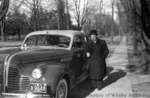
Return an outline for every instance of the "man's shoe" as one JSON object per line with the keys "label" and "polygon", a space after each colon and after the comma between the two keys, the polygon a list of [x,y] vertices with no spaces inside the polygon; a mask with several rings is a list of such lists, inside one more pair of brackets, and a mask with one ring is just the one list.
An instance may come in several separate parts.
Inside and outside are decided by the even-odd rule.
{"label": "man's shoe", "polygon": [[96,89],[96,87],[92,86],[89,88],[92,90]]}
{"label": "man's shoe", "polygon": [[103,81],[98,81],[97,85],[97,89],[100,90],[103,88]]}
{"label": "man's shoe", "polygon": [[102,87],[98,86],[97,89],[100,90],[104,87],[100,86]]}

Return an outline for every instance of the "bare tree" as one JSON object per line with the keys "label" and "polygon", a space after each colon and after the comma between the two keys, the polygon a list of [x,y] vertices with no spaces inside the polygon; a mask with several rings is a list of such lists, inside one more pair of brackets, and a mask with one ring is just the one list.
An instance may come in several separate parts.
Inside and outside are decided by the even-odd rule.
{"label": "bare tree", "polygon": [[99,3],[99,13],[103,13],[102,10],[103,12],[104,8],[103,0],[100,0]]}
{"label": "bare tree", "polygon": [[39,15],[41,8],[42,10],[42,8],[41,4],[42,0],[24,0],[24,4],[27,5],[25,6],[29,8],[31,13],[30,13],[32,17],[32,20],[31,20],[33,24],[33,29],[34,31],[39,30],[40,26],[38,17],[39,19],[40,15],[40,13]]}
{"label": "bare tree", "polygon": [[81,4],[82,1],[80,0],[73,0],[74,8],[75,6],[74,12],[74,16],[77,23],[78,29],[81,29],[84,24],[85,24],[87,16],[89,9],[88,3],[87,0],[83,0],[83,5],[82,7]]}
{"label": "bare tree", "polygon": [[149,34],[150,30],[150,1],[148,0],[120,0],[125,10],[125,12],[128,18],[128,22],[129,20],[131,27],[130,25],[132,32],[133,30],[133,33],[134,51],[137,51],[135,52],[136,54],[138,49],[137,44],[138,41],[139,43],[139,39],[141,43],[143,43],[141,47],[143,48],[143,51],[140,51],[137,53],[141,55],[141,64],[140,64],[142,67],[142,69],[144,64],[144,70],[142,71],[145,71],[149,69],[150,69],[149,63],[150,61],[149,57],[150,55],[150,41],[149,37],[150,38]]}
{"label": "bare tree", "polygon": [[142,64],[146,66],[145,71],[149,71],[150,73],[150,34],[149,36],[150,28],[150,1],[148,0],[140,0],[141,6],[141,16],[142,30],[143,30],[142,34],[142,38],[145,48],[143,52],[143,53],[144,64]]}
{"label": "bare tree", "polygon": [[70,20],[69,17],[70,19],[69,15],[70,15],[69,11],[69,7],[68,0],[66,0],[66,5],[65,3],[66,9],[66,21],[67,29],[70,29],[70,27],[69,20]]}
{"label": "bare tree", "polygon": [[4,23],[5,19],[9,6],[9,0],[1,0],[0,12],[0,16],[1,26],[1,40],[4,41]]}
{"label": "bare tree", "polygon": [[[115,0],[111,0],[112,13],[112,21],[114,21],[114,12],[115,14],[114,8],[115,4]],[[112,24],[111,29],[111,40],[113,43],[114,31],[114,26]]]}
{"label": "bare tree", "polygon": [[119,33],[120,35],[124,33],[122,32],[128,32],[129,31],[128,27],[128,23],[126,14],[125,14],[123,6],[119,3],[121,2],[119,0],[116,4],[116,6],[118,11],[117,15],[118,13],[119,24],[118,28],[119,26]]}
{"label": "bare tree", "polygon": [[64,0],[56,0],[57,10],[58,14],[57,18],[58,16],[58,29],[66,29],[65,26],[65,4]]}
{"label": "bare tree", "polygon": [[125,10],[125,12],[127,16],[128,22],[129,20],[129,26],[132,33],[133,31],[132,35],[133,33],[133,37],[134,49],[136,55],[137,53],[138,48],[137,50],[138,47],[137,46],[138,38],[137,38],[139,31],[139,27],[141,30],[141,19],[140,21],[141,13],[140,7],[139,4],[140,6],[139,0],[120,0]]}
{"label": "bare tree", "polygon": [[10,9],[9,13],[10,11],[13,12],[18,11],[24,3],[24,0],[11,0],[10,3],[9,11]]}

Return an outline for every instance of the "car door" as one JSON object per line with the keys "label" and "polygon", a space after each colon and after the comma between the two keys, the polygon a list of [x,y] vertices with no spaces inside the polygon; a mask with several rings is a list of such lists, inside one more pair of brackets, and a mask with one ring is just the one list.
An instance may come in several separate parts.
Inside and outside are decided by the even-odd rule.
{"label": "car door", "polygon": [[86,60],[85,57],[85,48],[84,44],[85,46],[84,36],[82,35],[76,35],[74,38],[73,44],[72,47],[73,57],[71,65],[71,69],[74,71],[75,75],[76,78],[80,77],[82,75],[83,71],[83,65],[84,65]]}

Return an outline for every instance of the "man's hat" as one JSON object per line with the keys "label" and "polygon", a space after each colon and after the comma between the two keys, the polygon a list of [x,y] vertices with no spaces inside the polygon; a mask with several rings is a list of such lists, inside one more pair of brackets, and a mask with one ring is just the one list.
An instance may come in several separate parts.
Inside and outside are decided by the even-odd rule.
{"label": "man's hat", "polygon": [[97,37],[98,33],[97,35],[97,30],[91,30],[89,35],[96,35]]}

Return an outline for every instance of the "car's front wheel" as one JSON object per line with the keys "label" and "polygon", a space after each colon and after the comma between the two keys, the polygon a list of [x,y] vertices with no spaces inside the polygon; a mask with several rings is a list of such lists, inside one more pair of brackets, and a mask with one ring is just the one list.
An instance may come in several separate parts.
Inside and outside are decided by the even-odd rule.
{"label": "car's front wheel", "polygon": [[68,84],[66,80],[65,79],[61,79],[58,83],[56,90],[56,98],[67,98],[68,92]]}

